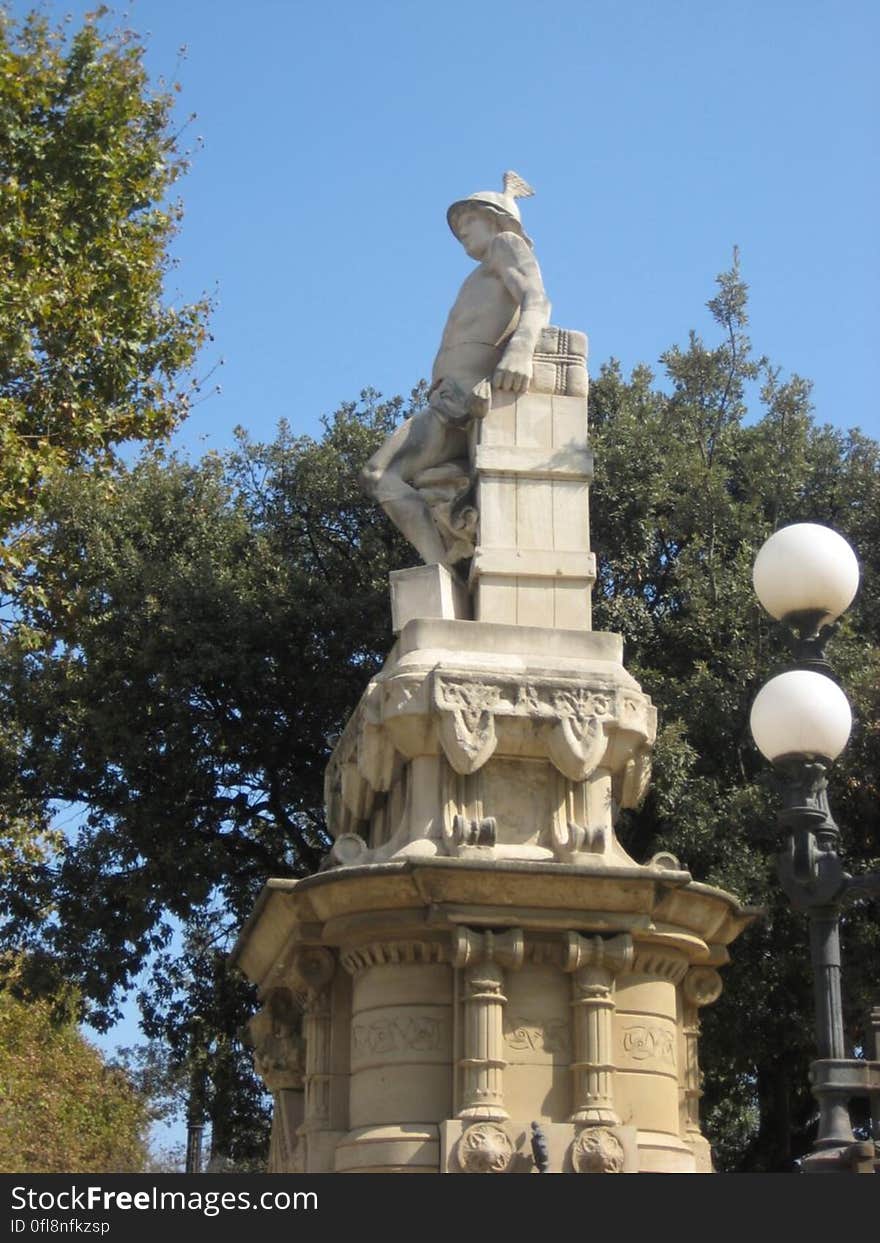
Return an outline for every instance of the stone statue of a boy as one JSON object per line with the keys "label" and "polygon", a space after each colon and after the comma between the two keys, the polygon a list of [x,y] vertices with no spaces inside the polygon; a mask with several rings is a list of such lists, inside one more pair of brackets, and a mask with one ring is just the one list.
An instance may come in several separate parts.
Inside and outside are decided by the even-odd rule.
{"label": "stone statue of a boy", "polygon": [[403,423],[367,463],[362,476],[365,489],[376,500],[428,564],[447,562],[447,548],[423,496],[410,482],[423,471],[468,457],[468,425],[489,411],[491,387],[524,394],[532,377],[533,355],[541,331],[549,322],[550,307],[530,239],[523,231],[516,199],[534,193],[515,172],[504,174],[504,190],[479,192],[452,204],[446,215],[451,229],[478,267],[465,279],[448,317],[432,370],[428,408]]}

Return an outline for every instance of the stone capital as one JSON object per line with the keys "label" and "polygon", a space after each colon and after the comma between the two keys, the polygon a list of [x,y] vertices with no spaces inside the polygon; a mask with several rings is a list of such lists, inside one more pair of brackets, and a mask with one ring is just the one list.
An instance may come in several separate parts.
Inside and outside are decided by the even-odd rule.
{"label": "stone capital", "polygon": [[497,964],[500,968],[517,969],[522,965],[525,954],[525,944],[524,935],[521,929],[513,929],[498,935],[490,931],[480,933],[472,929],[457,927],[453,933],[453,966],[458,967],[468,967],[479,964]]}
{"label": "stone capital", "polygon": [[565,960],[562,969],[569,973],[580,972],[585,969],[594,969],[608,976],[610,984],[615,976],[632,967],[634,956],[633,940],[629,933],[622,933],[609,939],[598,935],[588,937],[576,932],[568,932],[565,936]]}

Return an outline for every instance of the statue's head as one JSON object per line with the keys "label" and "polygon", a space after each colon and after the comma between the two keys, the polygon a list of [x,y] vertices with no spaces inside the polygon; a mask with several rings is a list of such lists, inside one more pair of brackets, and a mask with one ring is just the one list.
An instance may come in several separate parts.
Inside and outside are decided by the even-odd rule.
{"label": "statue's head", "polygon": [[447,211],[447,219],[452,231],[468,252],[472,254],[463,226],[465,222],[481,220],[485,222],[479,236],[491,225],[494,232],[511,231],[517,233],[531,246],[532,242],[523,229],[516,199],[533,195],[534,191],[520,176],[511,170],[504,173],[504,191],[479,191],[465,199],[454,202]]}

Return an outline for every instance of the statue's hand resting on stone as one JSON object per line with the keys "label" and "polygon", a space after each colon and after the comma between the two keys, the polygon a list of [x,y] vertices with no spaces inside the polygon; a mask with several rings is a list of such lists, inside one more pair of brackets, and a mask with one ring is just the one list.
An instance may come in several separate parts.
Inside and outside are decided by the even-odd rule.
{"label": "statue's hand resting on stone", "polygon": [[533,374],[533,356],[531,351],[515,347],[505,352],[493,376],[493,384],[499,389],[513,392],[519,394],[526,392]]}

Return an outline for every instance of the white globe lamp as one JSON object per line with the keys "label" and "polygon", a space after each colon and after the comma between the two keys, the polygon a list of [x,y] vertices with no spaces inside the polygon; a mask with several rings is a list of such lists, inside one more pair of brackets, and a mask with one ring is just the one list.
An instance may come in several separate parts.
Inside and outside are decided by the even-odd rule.
{"label": "white globe lamp", "polygon": [[852,718],[849,702],[838,686],[824,674],[806,670],[793,670],[778,675],[765,684],[759,692],[752,707],[750,719],[751,732],[759,749],[770,762],[789,756],[808,757],[833,761],[845,747],[851,730]]}
{"label": "white globe lamp", "polygon": [[854,598],[859,582],[859,567],[853,550],[843,537],[828,527],[811,523],[798,523],[780,529],[766,541],[758,553],[753,570],[754,587],[760,601],[769,614],[778,619],[792,618],[798,615],[813,619],[816,630],[833,621],[843,613]]}

